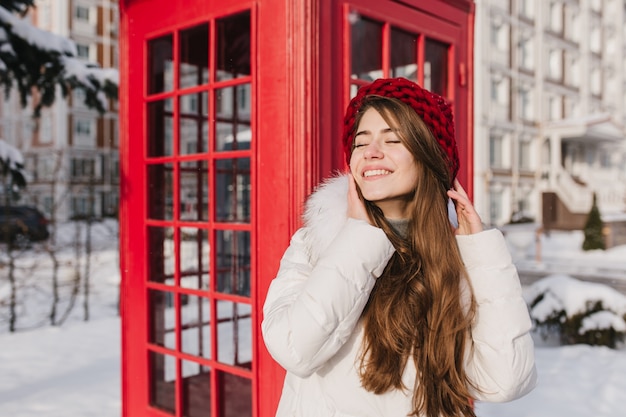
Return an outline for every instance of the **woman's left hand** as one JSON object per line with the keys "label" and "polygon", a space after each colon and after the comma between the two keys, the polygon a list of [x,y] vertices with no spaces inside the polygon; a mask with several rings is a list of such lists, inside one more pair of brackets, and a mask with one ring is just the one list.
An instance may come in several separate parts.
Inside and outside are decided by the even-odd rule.
{"label": "woman's left hand", "polygon": [[453,188],[447,191],[448,196],[454,201],[458,222],[458,227],[455,231],[455,234],[460,235],[465,235],[477,233],[483,231],[483,226],[480,217],[473,206],[467,194],[457,179],[454,180]]}

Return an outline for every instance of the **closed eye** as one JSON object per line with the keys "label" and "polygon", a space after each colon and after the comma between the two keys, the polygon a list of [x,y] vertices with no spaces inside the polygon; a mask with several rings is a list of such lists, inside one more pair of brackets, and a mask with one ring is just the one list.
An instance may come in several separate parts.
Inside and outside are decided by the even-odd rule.
{"label": "closed eye", "polygon": [[368,135],[368,131],[360,131],[356,133],[354,140],[353,148],[357,148],[361,147],[366,146],[369,144],[366,142],[364,137]]}

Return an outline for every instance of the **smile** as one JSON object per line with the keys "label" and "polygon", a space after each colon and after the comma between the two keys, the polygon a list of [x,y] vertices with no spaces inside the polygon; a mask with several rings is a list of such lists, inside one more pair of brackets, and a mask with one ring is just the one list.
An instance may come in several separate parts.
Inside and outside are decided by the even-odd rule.
{"label": "smile", "polygon": [[386,170],[382,169],[377,169],[375,170],[369,170],[364,172],[363,175],[364,177],[368,177],[375,176],[391,174],[391,171]]}

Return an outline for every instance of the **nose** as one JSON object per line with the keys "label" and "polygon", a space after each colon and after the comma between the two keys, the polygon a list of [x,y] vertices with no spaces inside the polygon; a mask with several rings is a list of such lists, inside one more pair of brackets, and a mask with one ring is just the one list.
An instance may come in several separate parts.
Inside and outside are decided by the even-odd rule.
{"label": "nose", "polygon": [[373,141],[369,144],[368,144],[363,155],[365,159],[376,159],[381,158],[383,154],[377,141]]}

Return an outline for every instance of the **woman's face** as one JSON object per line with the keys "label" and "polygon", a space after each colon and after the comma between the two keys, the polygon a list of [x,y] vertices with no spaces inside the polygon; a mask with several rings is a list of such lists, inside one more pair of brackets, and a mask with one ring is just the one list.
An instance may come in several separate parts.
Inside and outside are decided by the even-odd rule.
{"label": "woman's face", "polygon": [[369,108],[363,115],[357,128],[354,140],[354,147],[350,161],[351,172],[365,199],[374,203],[381,208],[386,218],[399,219],[408,218],[407,207],[413,193],[418,176],[418,169],[413,157],[409,151],[379,113],[374,108]]}

